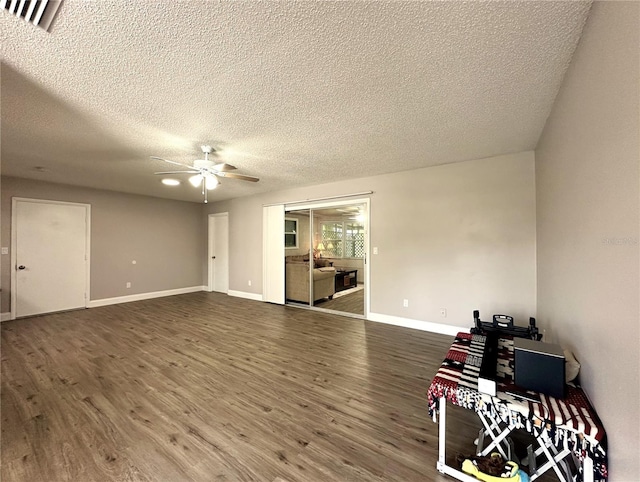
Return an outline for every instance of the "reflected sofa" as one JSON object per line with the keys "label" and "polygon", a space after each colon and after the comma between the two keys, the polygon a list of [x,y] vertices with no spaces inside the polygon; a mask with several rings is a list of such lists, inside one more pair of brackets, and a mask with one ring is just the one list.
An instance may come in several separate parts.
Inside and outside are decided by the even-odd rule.
{"label": "reflected sofa", "polygon": [[[309,255],[303,255],[285,256],[285,271],[286,299],[300,302],[309,303]],[[328,261],[320,259],[314,261],[313,278],[313,283],[314,301],[320,300],[324,298],[332,299],[335,292],[335,279],[336,269],[330,266]]]}

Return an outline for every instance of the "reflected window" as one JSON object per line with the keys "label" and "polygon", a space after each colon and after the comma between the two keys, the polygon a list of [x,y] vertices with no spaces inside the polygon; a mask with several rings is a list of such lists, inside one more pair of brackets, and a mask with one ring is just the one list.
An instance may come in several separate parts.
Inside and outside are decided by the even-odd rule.
{"label": "reflected window", "polygon": [[285,218],[285,234],[284,232],[285,240],[285,248],[290,249],[298,249],[298,220],[293,218]]}
{"label": "reflected window", "polygon": [[332,222],[321,222],[322,252],[322,256],[332,258],[363,258],[365,250],[364,247],[365,233],[364,224],[357,222],[330,221]]}

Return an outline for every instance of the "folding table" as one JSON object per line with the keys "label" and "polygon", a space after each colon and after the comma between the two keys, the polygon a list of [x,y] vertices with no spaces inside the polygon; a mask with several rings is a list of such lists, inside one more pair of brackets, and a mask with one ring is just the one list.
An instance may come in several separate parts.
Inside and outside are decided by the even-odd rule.
{"label": "folding table", "polygon": [[[446,402],[477,412],[482,424],[478,439],[477,455],[486,455],[492,452],[499,452],[507,459],[511,458],[508,445],[509,435],[516,430],[524,430],[535,437],[536,445],[529,448],[530,477],[532,481],[548,470],[553,470],[561,482],[581,481],[607,482],[606,436],[604,428],[582,389],[574,385],[568,385],[565,399],[560,399],[520,389],[515,386],[513,379],[514,353],[512,336],[502,336],[498,343],[497,388],[496,396],[491,396],[478,391],[478,377],[486,336],[460,332],[456,337],[428,390],[429,413],[436,422],[439,410],[439,454],[437,470],[463,481],[476,481],[476,479],[446,464]],[[571,456],[578,473],[573,475],[567,460]],[[537,457],[543,457],[543,463],[537,468],[535,461]]]}

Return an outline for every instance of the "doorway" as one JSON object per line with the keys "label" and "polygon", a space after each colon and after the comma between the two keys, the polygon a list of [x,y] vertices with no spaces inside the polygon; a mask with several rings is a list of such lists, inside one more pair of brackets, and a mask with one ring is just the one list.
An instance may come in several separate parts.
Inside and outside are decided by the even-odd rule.
{"label": "doorway", "polygon": [[90,205],[86,204],[19,198],[13,198],[12,203],[12,243],[11,318],[22,317],[86,307],[89,299]]}
{"label": "doorway", "polygon": [[229,230],[228,213],[221,213],[219,214],[210,214],[208,218],[208,291],[212,291],[228,293],[229,281]]}
{"label": "doorway", "polygon": [[364,318],[368,313],[368,229],[369,207],[368,200],[354,200],[306,206],[285,208],[285,287],[287,304],[307,306],[351,316]]}

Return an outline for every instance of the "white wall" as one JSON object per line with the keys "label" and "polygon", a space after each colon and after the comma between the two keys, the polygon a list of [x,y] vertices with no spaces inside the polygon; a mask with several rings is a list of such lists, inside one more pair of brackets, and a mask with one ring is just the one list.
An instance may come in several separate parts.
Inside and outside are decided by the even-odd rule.
{"label": "white wall", "polygon": [[[535,316],[535,196],[533,151],[516,154],[290,190],[237,199],[208,206],[207,212],[230,212],[230,289],[258,294],[262,292],[262,205],[277,202],[285,203],[326,196],[341,195],[371,190],[371,245],[379,248],[379,254],[371,256],[371,313],[393,318],[440,323],[467,329],[472,325],[472,310],[479,308],[484,319],[495,313],[513,314],[520,323],[527,323],[529,316]],[[440,316],[440,307],[448,310],[446,319]],[[403,308],[403,299],[409,299],[409,308]]]}
{"label": "white wall", "polygon": [[548,337],[573,349],[582,365],[581,381],[604,423],[609,439],[610,481],[639,481],[640,399],[639,359],[640,347],[639,316],[639,248],[640,70],[640,5],[636,2],[595,2],[553,110],[536,151],[538,275],[538,315]]}

